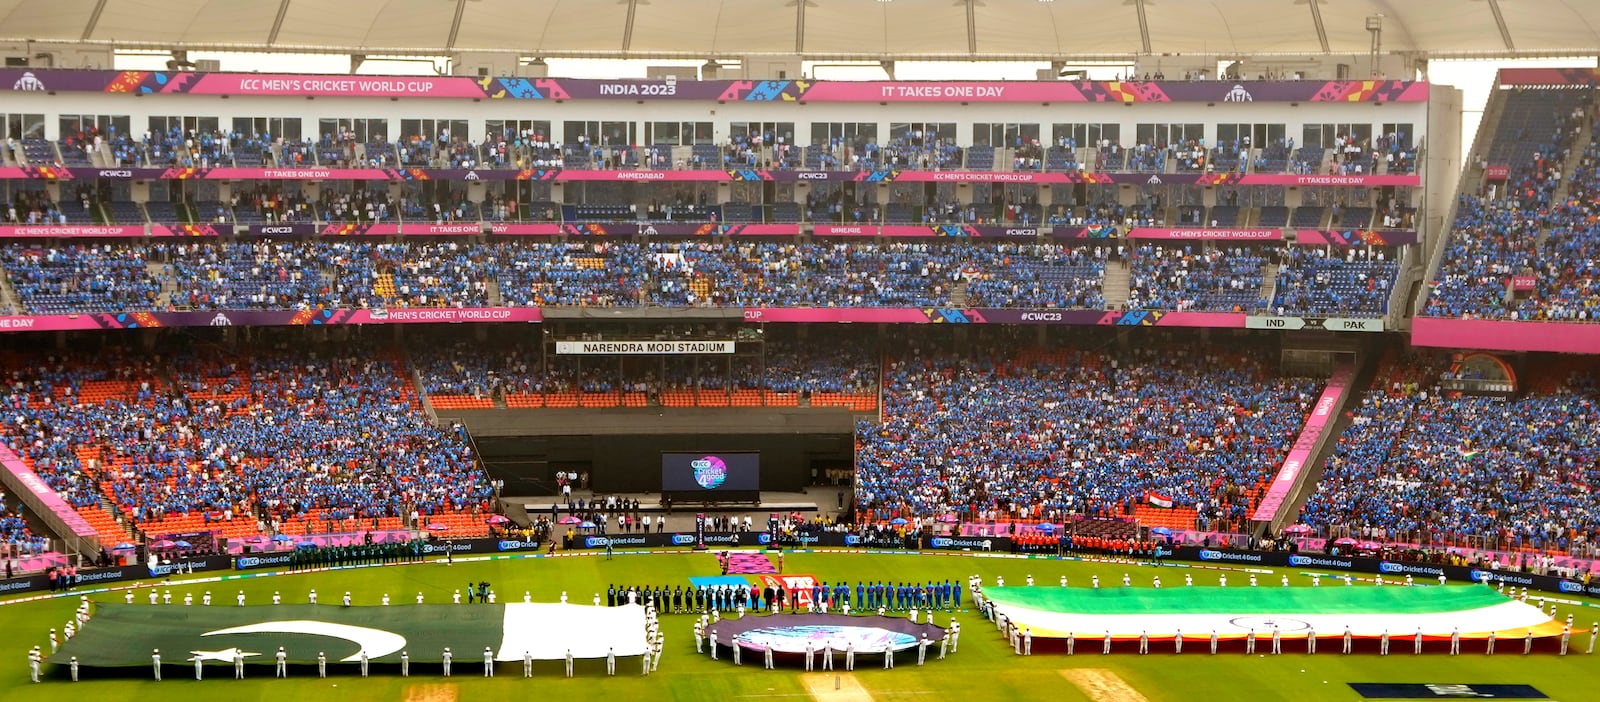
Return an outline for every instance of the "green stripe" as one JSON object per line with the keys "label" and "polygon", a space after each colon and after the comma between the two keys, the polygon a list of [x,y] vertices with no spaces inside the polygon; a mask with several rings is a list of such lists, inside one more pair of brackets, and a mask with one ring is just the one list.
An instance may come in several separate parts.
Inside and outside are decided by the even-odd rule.
{"label": "green stripe", "polygon": [[983,594],[999,604],[1052,612],[1077,612],[1091,614],[1190,614],[1213,613],[1252,614],[1286,614],[1300,612],[1324,614],[1361,613],[1425,614],[1476,609],[1508,602],[1507,598],[1482,585],[1408,587],[1404,586],[1350,586],[1332,583],[1319,587],[1187,587],[1180,585],[1157,589],[1149,587],[1105,587],[1098,589],[1079,587],[984,587]]}
{"label": "green stripe", "polygon": [[[297,633],[257,633],[202,636],[205,632],[264,622],[311,620],[372,628],[405,636],[411,661],[440,661],[444,646],[451,647],[458,661],[480,660],[484,646],[498,650],[503,637],[505,606],[500,604],[472,605],[439,604],[343,607],[337,604],[302,605],[201,606],[128,604],[97,602],[91,622],[79,636],[65,643],[49,662],[60,663],[75,655],[82,665],[107,667],[150,665],[152,649],[161,649],[165,664],[193,665],[185,662],[191,650],[219,650],[235,646],[263,654],[247,660],[251,665],[271,665],[276,648],[284,645],[290,663],[314,663],[319,651],[325,652],[330,663],[359,652],[359,647],[348,640]],[[396,663],[398,653],[373,660]],[[222,599],[230,599],[229,593],[218,593]]]}

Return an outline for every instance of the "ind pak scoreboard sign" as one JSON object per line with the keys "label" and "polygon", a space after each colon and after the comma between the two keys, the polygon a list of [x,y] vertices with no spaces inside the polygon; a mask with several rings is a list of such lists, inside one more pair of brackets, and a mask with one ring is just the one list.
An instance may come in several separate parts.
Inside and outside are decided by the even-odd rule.
{"label": "ind pak scoreboard sign", "polygon": [[735,354],[736,342],[732,341],[558,341],[556,345],[556,354],[561,355],[687,355],[710,354]]}

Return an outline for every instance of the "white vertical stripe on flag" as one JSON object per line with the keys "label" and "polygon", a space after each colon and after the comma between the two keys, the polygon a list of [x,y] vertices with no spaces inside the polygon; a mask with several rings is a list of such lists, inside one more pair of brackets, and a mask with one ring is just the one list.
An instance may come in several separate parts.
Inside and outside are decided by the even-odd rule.
{"label": "white vertical stripe on flag", "polygon": [[575,658],[604,658],[610,648],[618,656],[638,656],[646,653],[644,608],[639,605],[612,607],[550,603],[510,603],[503,605],[505,609],[502,642],[496,655],[498,661],[521,661],[525,650],[540,660],[563,660],[569,647]]}

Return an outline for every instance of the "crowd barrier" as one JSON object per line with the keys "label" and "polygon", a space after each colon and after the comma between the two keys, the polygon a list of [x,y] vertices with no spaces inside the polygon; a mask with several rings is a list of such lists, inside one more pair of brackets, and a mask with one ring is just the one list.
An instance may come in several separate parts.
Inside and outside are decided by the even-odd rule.
{"label": "crowd barrier", "polygon": [[[1442,574],[1448,581],[1501,583],[1543,592],[1600,597],[1600,581],[1586,585],[1577,580],[1512,571],[1493,571],[1467,566],[1321,554],[1211,548],[1187,546],[1159,547],[1154,554],[1141,555],[1181,561],[1284,568],[1300,568],[1398,577],[1410,575],[1416,580],[1435,580]],[[197,557],[161,565],[137,565],[80,570],[75,585],[93,585],[165,576],[176,573],[288,567],[292,553],[285,551],[235,556],[220,555]],[[634,549],[694,545],[695,534],[690,532],[638,534],[582,535],[575,537],[574,549],[600,549],[610,543],[613,548]],[[547,543],[509,539],[482,538],[431,542],[424,547],[425,555],[438,556],[448,552],[461,555],[536,551],[547,547]],[[999,536],[923,536],[919,545],[923,549],[1005,553],[1013,550],[1013,539]],[[830,533],[780,538],[781,545],[809,548],[872,547],[902,548],[901,542],[868,541],[858,534]],[[766,546],[772,539],[767,532],[705,533],[705,543],[712,548]],[[42,572],[0,581],[0,596],[49,590],[51,581]]]}

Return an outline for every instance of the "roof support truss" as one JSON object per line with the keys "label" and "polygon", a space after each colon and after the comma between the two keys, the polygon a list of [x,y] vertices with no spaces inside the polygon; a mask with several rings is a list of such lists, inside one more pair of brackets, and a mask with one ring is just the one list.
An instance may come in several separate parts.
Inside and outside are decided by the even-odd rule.
{"label": "roof support truss", "polygon": [[97,26],[99,20],[107,3],[107,0],[98,0],[83,30],[80,40],[87,40],[91,38]]}
{"label": "roof support truss", "polygon": [[627,4],[627,9],[622,42],[622,50],[627,51],[631,49],[631,42],[634,29],[636,13],[638,5],[638,0],[626,0]]}
{"label": "roof support truss", "polygon": [[1303,0],[1309,7],[1322,51],[1324,53],[1331,53],[1331,48],[1321,11],[1321,4],[1324,0]]}
{"label": "roof support truss", "polygon": [[1507,50],[1515,51],[1515,45],[1506,23],[1498,0],[1486,0],[1492,12],[1500,34]]}
{"label": "roof support truss", "polygon": [[448,36],[447,43],[447,48],[454,49],[456,45],[458,35],[462,22],[467,0],[456,0],[456,6]]}
{"label": "roof support truss", "polygon": [[291,0],[281,0],[267,40],[268,45],[276,43],[290,5]]}
{"label": "roof support truss", "polygon": [[1142,45],[1142,53],[1147,55],[1153,53],[1146,10],[1146,0],[1132,0],[1132,3],[1135,7],[1139,26]]}

